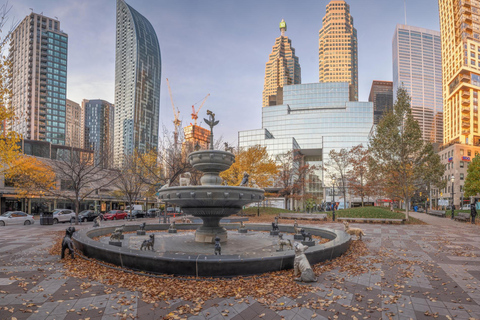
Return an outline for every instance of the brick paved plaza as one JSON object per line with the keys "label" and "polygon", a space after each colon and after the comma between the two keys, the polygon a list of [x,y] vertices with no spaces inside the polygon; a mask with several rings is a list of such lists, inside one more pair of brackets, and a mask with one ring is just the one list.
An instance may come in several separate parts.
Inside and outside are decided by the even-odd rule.
{"label": "brick paved plaza", "polygon": [[[361,257],[353,267],[366,267],[366,273],[352,275],[337,268],[321,274],[317,283],[312,287],[305,285],[305,293],[295,297],[282,297],[273,305],[265,305],[263,299],[245,298],[217,298],[205,301],[198,316],[177,314],[178,307],[193,302],[180,300],[170,301],[159,301],[154,304],[143,302],[140,293],[83,279],[79,279],[65,276],[58,256],[50,256],[48,251],[55,236],[54,231],[62,231],[70,225],[41,226],[37,224],[30,226],[10,226],[0,228],[0,319],[120,319],[124,318],[153,319],[171,318],[208,319],[420,319],[480,319],[480,293],[478,289],[480,278],[480,241],[479,226],[418,214],[413,216],[426,221],[429,225],[399,225],[351,224],[363,228],[366,234],[363,241],[369,250],[369,255]],[[339,229],[344,227],[339,223],[331,223],[324,226]],[[84,224],[78,228],[90,227],[92,222]],[[120,222],[108,222],[110,226]],[[154,219],[146,219],[152,224]]]}

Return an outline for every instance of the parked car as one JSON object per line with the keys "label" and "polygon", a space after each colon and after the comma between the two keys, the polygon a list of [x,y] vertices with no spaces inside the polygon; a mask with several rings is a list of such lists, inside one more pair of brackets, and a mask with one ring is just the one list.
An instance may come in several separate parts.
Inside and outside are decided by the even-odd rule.
{"label": "parked car", "polygon": [[78,216],[78,217],[81,222],[88,221],[92,221],[97,217],[99,216],[99,213],[96,213],[92,210],[85,210],[81,212],[80,212]]}
{"label": "parked car", "polygon": [[56,224],[60,222],[64,223],[67,222],[74,222],[75,220],[75,213],[73,210],[67,209],[55,209],[53,212],[53,223]]}
{"label": "parked car", "polygon": [[152,208],[147,211],[147,217],[155,217],[159,216],[160,212],[160,210],[156,208]]}
{"label": "parked car", "polygon": [[19,224],[29,225],[34,223],[35,222],[33,216],[20,211],[8,211],[6,212],[0,216],[0,226]]}
{"label": "parked car", "polygon": [[[142,210],[132,210],[132,215],[134,219],[138,218],[142,218],[145,217],[145,212]],[[130,212],[127,211],[127,219],[130,219]]]}
{"label": "parked car", "polygon": [[104,216],[104,220],[119,220],[124,219],[127,217],[128,213],[122,210],[109,210]]}
{"label": "parked car", "polygon": [[462,206],[461,210],[470,210],[471,209],[471,205],[470,204],[466,204]]}

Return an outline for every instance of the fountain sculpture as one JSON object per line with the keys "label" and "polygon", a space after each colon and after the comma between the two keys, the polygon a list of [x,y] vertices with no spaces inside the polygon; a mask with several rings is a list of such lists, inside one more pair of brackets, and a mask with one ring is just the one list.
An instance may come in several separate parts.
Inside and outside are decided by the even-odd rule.
{"label": "fountain sculpture", "polygon": [[208,110],[209,119],[204,119],[205,123],[210,126],[211,133],[210,138],[210,149],[192,152],[188,157],[189,161],[194,168],[204,173],[201,179],[201,185],[197,186],[192,186],[166,187],[159,190],[159,198],[166,202],[172,203],[182,208],[185,213],[201,218],[204,223],[195,231],[195,242],[214,243],[217,236],[222,243],[227,241],[227,230],[220,225],[220,220],[225,217],[238,213],[244,205],[254,202],[262,201],[264,198],[264,189],[252,188],[245,186],[221,186],[222,180],[219,176],[220,172],[227,170],[235,161],[235,157],[233,153],[226,151],[214,150],[213,129],[219,122],[215,120],[215,114]]}

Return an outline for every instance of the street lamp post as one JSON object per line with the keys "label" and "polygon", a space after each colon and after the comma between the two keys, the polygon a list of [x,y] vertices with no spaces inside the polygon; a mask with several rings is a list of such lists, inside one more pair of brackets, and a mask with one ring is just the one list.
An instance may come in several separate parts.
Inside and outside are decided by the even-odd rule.
{"label": "street lamp post", "polygon": [[452,187],[452,199],[451,216],[452,221],[454,218],[454,212],[455,208],[454,203],[454,177],[453,173],[451,177]]}
{"label": "street lamp post", "polygon": [[334,178],[332,178],[333,188],[333,198],[332,215],[332,220],[335,221],[335,205],[336,207],[335,198],[335,183],[336,179]]}

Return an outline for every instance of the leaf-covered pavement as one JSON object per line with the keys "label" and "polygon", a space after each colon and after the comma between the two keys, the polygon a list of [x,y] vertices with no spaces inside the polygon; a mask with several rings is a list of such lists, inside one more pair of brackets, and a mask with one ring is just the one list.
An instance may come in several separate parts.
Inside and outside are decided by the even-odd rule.
{"label": "leaf-covered pavement", "polygon": [[[0,229],[0,319],[187,319],[332,319],[480,319],[480,294],[478,290],[480,275],[480,239],[478,226],[444,221],[445,226],[417,225],[352,225],[363,228],[366,234],[363,242],[354,240],[350,251],[340,259],[313,266],[320,280],[312,286],[293,282],[293,272],[289,270],[253,277],[229,279],[195,279],[183,280],[173,277],[156,278],[114,270],[84,259],[59,261],[57,246],[50,250],[60,234],[69,225],[45,226],[16,226]],[[326,224],[327,227],[342,228],[341,224]]]}

